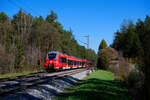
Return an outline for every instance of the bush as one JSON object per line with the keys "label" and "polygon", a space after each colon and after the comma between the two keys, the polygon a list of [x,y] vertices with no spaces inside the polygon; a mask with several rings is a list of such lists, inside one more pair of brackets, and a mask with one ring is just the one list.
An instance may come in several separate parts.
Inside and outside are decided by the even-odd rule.
{"label": "bush", "polygon": [[131,95],[132,99],[138,100],[142,100],[143,98],[143,96],[142,96],[144,88],[143,89],[144,83],[144,78],[145,80],[144,75],[144,74],[136,68],[135,68],[130,71],[128,76],[126,80],[125,81],[126,84],[128,88],[129,94]]}
{"label": "bush", "polygon": [[132,69],[129,73],[127,80],[127,84],[132,87],[139,88],[143,86],[144,80],[144,74],[137,69]]}
{"label": "bush", "polygon": [[114,73],[119,80],[123,78],[123,79],[127,77],[130,69],[130,64],[127,62],[129,61],[119,55],[118,51],[117,51],[113,48],[108,47],[108,48],[101,49],[98,53],[98,60],[97,67],[101,69],[105,69],[110,71]]}
{"label": "bush", "polygon": [[102,53],[101,54],[98,58],[98,62],[97,67],[101,69],[108,69],[109,64],[110,60],[109,56],[104,52]]}
{"label": "bush", "polygon": [[[112,61],[111,62],[109,67],[108,70],[112,72],[116,75],[116,78],[117,76],[119,80],[123,80],[127,77],[130,69],[130,64],[123,58],[121,56],[118,60]],[[120,78],[121,79],[119,79],[119,78]]]}
{"label": "bush", "polygon": [[98,56],[97,67],[103,69],[109,69],[109,68],[112,63],[112,61],[118,61],[119,55],[118,57],[118,53],[115,49],[108,47],[103,49],[102,49],[98,52]]}
{"label": "bush", "polygon": [[101,69],[108,69],[109,65],[110,65],[110,61],[113,59],[117,59],[118,55],[117,51],[115,49],[109,47],[99,50],[98,55],[97,67]]}

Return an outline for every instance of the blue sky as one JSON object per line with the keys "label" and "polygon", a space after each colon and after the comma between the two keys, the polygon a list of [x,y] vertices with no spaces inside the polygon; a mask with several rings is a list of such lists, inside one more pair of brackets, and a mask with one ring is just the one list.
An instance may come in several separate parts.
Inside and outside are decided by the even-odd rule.
{"label": "blue sky", "polygon": [[50,15],[50,10],[52,9],[57,13],[58,17],[58,21],[61,22],[64,28],[69,30],[70,28],[72,29],[76,39],[77,39],[80,44],[85,46],[87,46],[83,44],[78,40],[85,42],[86,42],[86,38],[80,36],[90,35],[90,48],[94,49],[97,52],[98,47],[102,39],[105,39],[108,45],[109,45],[113,42],[114,36],[114,32],[120,29],[121,23],[122,23],[124,19],[129,19],[133,20],[134,24],[136,22],[138,18],[144,20],[146,14],[150,15],[150,0],[0,0],[0,12],[4,11],[11,19],[13,15],[17,13],[21,6],[27,13],[31,13],[33,16],[37,16],[41,15],[45,18],[49,13]]}

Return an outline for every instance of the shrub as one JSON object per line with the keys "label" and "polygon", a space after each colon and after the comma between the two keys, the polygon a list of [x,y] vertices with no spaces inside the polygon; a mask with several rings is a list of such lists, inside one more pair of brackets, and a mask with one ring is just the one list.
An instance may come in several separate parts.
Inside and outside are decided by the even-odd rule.
{"label": "shrub", "polygon": [[108,47],[108,48],[101,49],[98,53],[98,60],[97,67],[99,68],[108,70],[112,72],[116,75],[117,79],[121,79],[122,81],[122,77],[124,80],[128,75],[130,67],[130,64],[128,62],[128,58],[127,60],[119,55],[118,51],[117,51],[113,48]]}
{"label": "shrub", "polygon": [[144,83],[144,78],[145,80],[144,75],[144,74],[136,68],[135,68],[130,71],[128,76],[126,80],[125,81],[126,84],[128,88],[129,93],[132,98],[132,99],[136,100],[140,100],[144,99],[142,95],[143,93],[144,87],[143,89]]}
{"label": "shrub", "polygon": [[101,69],[108,69],[109,64],[110,60],[109,56],[104,52],[102,53],[101,54],[98,58],[98,62],[97,67]]}
{"label": "shrub", "polygon": [[103,69],[108,69],[109,65],[110,65],[110,61],[113,59],[117,59],[118,55],[118,53],[112,48],[109,47],[99,50],[98,55],[97,67]]}
{"label": "shrub", "polygon": [[127,80],[127,84],[130,86],[134,86],[136,88],[142,87],[144,82],[144,74],[140,71],[138,69],[134,68],[135,69],[132,69],[129,73]]}

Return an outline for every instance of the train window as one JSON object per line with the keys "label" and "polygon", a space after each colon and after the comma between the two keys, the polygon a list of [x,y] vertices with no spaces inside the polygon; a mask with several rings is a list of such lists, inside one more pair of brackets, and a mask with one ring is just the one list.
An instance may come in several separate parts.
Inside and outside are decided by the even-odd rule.
{"label": "train window", "polygon": [[77,65],[77,63],[78,62],[74,61],[74,65]]}
{"label": "train window", "polygon": [[75,65],[75,61],[72,61],[72,65]]}
{"label": "train window", "polygon": [[70,65],[70,60],[68,60],[68,65]]}
{"label": "train window", "polygon": [[65,63],[66,63],[67,59],[64,57],[62,57],[62,62]]}
{"label": "train window", "polygon": [[86,62],[83,62],[83,66],[85,63]]}
{"label": "train window", "polygon": [[59,57],[59,63],[62,63],[62,57]]}
{"label": "train window", "polygon": [[48,55],[48,60],[55,60],[56,58],[56,54],[55,53],[51,53],[49,54]]}
{"label": "train window", "polygon": [[69,65],[72,65],[72,61],[70,60],[68,61],[70,62]]}
{"label": "train window", "polygon": [[70,65],[72,65],[72,61],[70,59]]}
{"label": "train window", "polygon": [[63,57],[59,57],[59,62],[62,63],[66,63],[67,61],[67,59]]}
{"label": "train window", "polygon": [[73,61],[69,60],[68,61],[68,65],[73,65]]}

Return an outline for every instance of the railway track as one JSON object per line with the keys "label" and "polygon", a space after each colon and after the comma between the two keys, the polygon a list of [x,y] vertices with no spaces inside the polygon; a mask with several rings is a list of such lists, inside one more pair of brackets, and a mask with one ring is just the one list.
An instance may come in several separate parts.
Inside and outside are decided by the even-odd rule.
{"label": "railway track", "polygon": [[49,74],[43,73],[38,75],[38,74],[33,75],[24,77],[16,78],[17,79],[12,79],[8,80],[10,79],[4,81],[4,79],[1,83],[0,81],[0,96],[12,94],[26,89],[31,87],[46,83],[57,79],[61,78],[65,76],[72,75],[77,73],[82,72],[88,69],[75,69],[77,70],[72,70],[60,72],[50,73]]}

